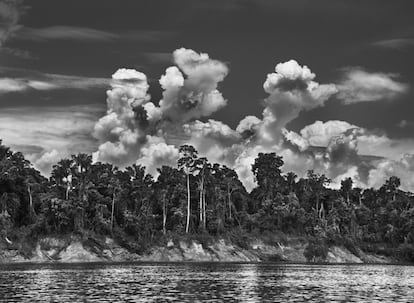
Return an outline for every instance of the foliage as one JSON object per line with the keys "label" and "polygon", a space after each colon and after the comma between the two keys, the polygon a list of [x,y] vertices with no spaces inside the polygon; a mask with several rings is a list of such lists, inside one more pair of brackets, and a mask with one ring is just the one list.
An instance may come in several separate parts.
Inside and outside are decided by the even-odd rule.
{"label": "foliage", "polygon": [[199,238],[203,244],[219,234],[244,247],[248,240],[245,233],[270,234],[293,234],[311,239],[304,253],[309,260],[322,261],[326,257],[328,246],[341,244],[358,254],[358,247],[390,254],[394,252],[406,260],[413,260],[414,232],[414,195],[399,189],[401,182],[398,177],[391,177],[378,189],[368,189],[354,188],[352,179],[348,178],[342,181],[339,191],[328,188],[330,181],[325,175],[311,170],[301,179],[292,171],[282,175],[283,158],[273,153],[260,153],[251,167],[258,186],[248,193],[234,170],[200,157],[194,147],[185,145],[180,148],[181,156],[176,167],[164,166],[158,169],[158,177],[155,181],[142,165],[133,165],[121,170],[108,163],[93,163],[90,155],[80,154],[61,160],[54,165],[49,180],[44,177],[18,152],[14,152],[2,144],[0,139],[0,235],[3,240],[22,236],[32,239],[45,234],[95,233],[102,236],[111,235],[135,251],[145,251],[154,240],[165,239],[171,234],[182,235],[187,232],[187,238]]}

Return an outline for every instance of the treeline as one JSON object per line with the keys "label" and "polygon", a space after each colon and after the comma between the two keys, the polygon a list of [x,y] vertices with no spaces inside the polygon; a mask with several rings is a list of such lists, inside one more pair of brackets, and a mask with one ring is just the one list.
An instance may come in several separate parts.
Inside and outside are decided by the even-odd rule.
{"label": "treeline", "polygon": [[251,193],[247,192],[235,171],[225,166],[209,162],[207,158],[199,157],[194,147],[186,145],[180,147],[180,157],[176,167],[164,166],[158,169],[159,176],[156,180],[145,172],[145,167],[133,165],[122,170],[108,163],[92,163],[91,155],[79,154],[59,161],[53,168],[49,180],[42,176],[20,152],[14,152],[0,143],[0,240],[16,238],[16,230],[25,230],[30,237],[35,238],[41,235],[91,231],[98,234],[133,238],[138,243],[148,243],[164,234],[209,234],[214,236],[236,231],[242,234],[280,231],[286,234],[304,235],[310,239],[308,255],[323,255],[326,251],[325,247],[332,243],[340,243],[350,245],[362,245],[367,249],[376,244],[395,249],[405,254],[407,259],[414,260],[414,196],[399,189],[400,181],[397,177],[391,177],[377,190],[372,188],[364,189],[354,187],[351,177],[342,181],[340,190],[334,190],[327,187],[331,181],[325,175],[309,170],[305,178],[298,178],[294,172],[282,173],[283,159],[274,153],[259,153],[251,168],[258,185]]}

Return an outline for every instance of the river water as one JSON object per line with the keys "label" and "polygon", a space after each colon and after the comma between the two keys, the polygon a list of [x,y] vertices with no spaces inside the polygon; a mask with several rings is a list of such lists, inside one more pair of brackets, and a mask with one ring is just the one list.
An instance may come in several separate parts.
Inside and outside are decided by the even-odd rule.
{"label": "river water", "polygon": [[0,302],[401,302],[414,302],[414,267],[395,265],[319,265],[267,264],[195,263],[178,263],[168,264],[153,263],[149,264],[93,264],[61,265],[0,265]]}

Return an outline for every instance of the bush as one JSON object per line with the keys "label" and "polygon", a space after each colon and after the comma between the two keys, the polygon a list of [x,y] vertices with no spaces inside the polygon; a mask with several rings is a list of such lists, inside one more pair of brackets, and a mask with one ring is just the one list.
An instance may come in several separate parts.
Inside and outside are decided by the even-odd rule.
{"label": "bush", "polygon": [[397,253],[399,258],[400,258],[405,261],[414,263],[414,245],[412,244],[401,244],[398,248]]}
{"label": "bush", "polygon": [[310,239],[308,244],[306,248],[305,247],[304,255],[310,263],[311,262],[324,262],[327,256],[328,252],[328,246],[325,240],[326,239],[314,238],[314,237]]}

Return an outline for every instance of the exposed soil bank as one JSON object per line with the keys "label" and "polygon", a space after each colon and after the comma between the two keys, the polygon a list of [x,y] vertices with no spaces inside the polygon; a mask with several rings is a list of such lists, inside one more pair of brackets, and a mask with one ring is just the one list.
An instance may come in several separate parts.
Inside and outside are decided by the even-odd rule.
{"label": "exposed soil bank", "polygon": [[[196,240],[176,240],[170,239],[163,245],[158,244],[151,247],[146,253],[138,254],[130,251],[120,245],[110,238],[83,238],[71,235],[64,237],[44,237],[32,245],[32,249],[23,253],[21,247],[14,243],[0,243],[0,263],[20,263],[24,262],[39,263],[68,263],[91,262],[113,262],[132,261],[177,262],[183,261],[206,262],[265,262],[269,261],[288,262],[307,262],[304,252],[308,242],[301,238],[289,238],[284,245],[279,243],[269,244],[260,239],[251,240],[242,247],[222,238],[215,239],[208,244],[202,244]],[[360,250],[355,254],[344,247],[334,246],[329,248],[326,259],[321,261],[329,263],[396,263],[395,259],[366,253]]]}

